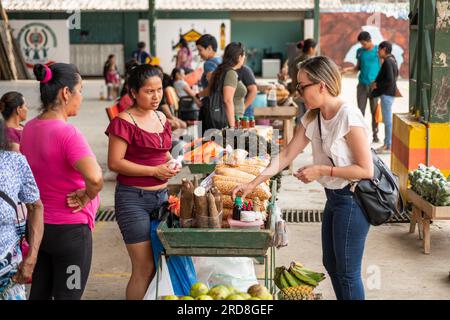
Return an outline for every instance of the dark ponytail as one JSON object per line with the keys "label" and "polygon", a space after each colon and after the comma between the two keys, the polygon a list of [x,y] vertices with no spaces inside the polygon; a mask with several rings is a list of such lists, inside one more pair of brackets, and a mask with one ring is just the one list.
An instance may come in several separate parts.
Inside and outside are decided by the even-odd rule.
{"label": "dark ponytail", "polygon": [[13,92],[8,92],[3,95],[0,100],[0,110],[2,114],[4,119],[7,121],[19,107],[23,106],[25,102],[22,94],[18,92],[12,91]]}
{"label": "dark ponytail", "polygon": [[224,74],[238,64],[239,58],[245,54],[245,49],[241,42],[232,42],[226,46],[223,57],[223,61],[217,68],[214,72],[211,81],[211,88],[213,91],[217,90],[221,79]]}
{"label": "dark ponytail", "polygon": [[301,50],[302,50],[303,53],[307,53],[311,48],[315,48],[317,46],[317,42],[313,39],[310,38],[302,41],[301,41],[297,44],[297,48]]}
{"label": "dark ponytail", "polygon": [[40,64],[36,64],[33,69],[33,72],[36,78],[40,83],[40,92],[42,104],[41,111],[45,112],[49,110],[53,107],[58,104],[57,97],[60,90],[66,87],[71,91],[74,91],[76,85],[80,83],[81,77],[79,72],[75,65],[63,63],[56,63],[49,66]]}

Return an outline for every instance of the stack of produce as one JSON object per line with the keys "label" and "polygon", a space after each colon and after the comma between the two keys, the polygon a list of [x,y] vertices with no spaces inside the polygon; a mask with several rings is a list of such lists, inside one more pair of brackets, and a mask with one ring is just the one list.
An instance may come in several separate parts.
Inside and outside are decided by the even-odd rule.
{"label": "stack of produce", "polygon": [[417,170],[410,172],[408,176],[411,184],[411,188],[418,194],[426,200],[432,204],[438,206],[450,206],[450,176],[446,179],[439,169],[432,166],[428,167],[422,164],[420,164]]}
{"label": "stack of produce", "polygon": [[205,163],[207,164],[212,163],[216,163],[221,161],[224,154],[224,149],[220,145],[213,141],[204,141],[203,138],[200,138],[183,147],[184,154],[183,159],[185,163],[194,163],[198,164]]}
{"label": "stack of produce", "polygon": [[223,204],[221,194],[217,188],[213,188],[207,192],[205,188],[199,185],[195,176],[193,182],[189,181],[185,178],[182,181],[180,201],[180,223],[181,227],[186,228],[196,227],[203,228],[221,228],[222,224]]}
{"label": "stack of produce", "polygon": [[206,284],[200,282],[195,284],[191,287],[189,296],[178,297],[173,295],[167,296],[164,297],[164,300],[273,300],[273,296],[272,296],[267,288],[261,285],[257,284],[252,286],[248,288],[247,292],[240,292],[231,286],[221,285],[217,285],[210,289]]}
{"label": "stack of produce", "polygon": [[275,274],[274,281],[276,285],[281,291],[285,299],[290,300],[317,300],[316,296],[313,291],[318,284],[325,279],[325,275],[322,273],[318,273],[308,269],[298,262],[291,262],[289,269],[283,266],[275,268]]}
{"label": "stack of produce", "polygon": [[[235,187],[252,181],[258,175],[262,172],[267,165],[267,161],[255,158],[247,159],[237,159],[231,156],[226,164],[220,164],[216,166],[213,178],[213,184],[222,195],[223,211],[223,226],[228,228],[227,219],[233,212],[234,202],[232,198],[232,191]],[[253,207],[253,211],[266,212],[268,201],[271,196],[270,188],[268,186],[268,182],[264,182],[253,190],[254,191],[245,197],[252,200]]]}
{"label": "stack of produce", "polygon": [[271,138],[262,136],[258,134],[258,129],[252,130],[246,130],[229,128],[222,130],[222,147],[226,149],[228,145],[234,150],[239,149],[243,149],[247,151],[250,157],[264,156],[267,155],[272,156],[276,155],[277,151],[279,150],[279,146],[274,146],[273,138],[271,133],[270,136]]}

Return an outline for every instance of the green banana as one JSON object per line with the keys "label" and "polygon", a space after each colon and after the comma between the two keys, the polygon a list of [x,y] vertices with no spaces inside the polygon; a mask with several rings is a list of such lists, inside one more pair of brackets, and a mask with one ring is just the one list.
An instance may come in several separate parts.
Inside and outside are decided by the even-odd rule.
{"label": "green banana", "polygon": [[284,270],[283,273],[289,285],[289,287],[292,287],[297,286],[301,284],[301,282],[292,275],[288,270]]}
{"label": "green banana", "polygon": [[284,277],[284,273],[283,272],[280,276],[280,287],[278,288],[282,289],[290,287],[289,286],[289,284],[285,276]]}
{"label": "green banana", "polygon": [[301,282],[311,286],[316,287],[318,284],[318,282],[307,275],[304,272],[297,268],[290,268],[290,271],[289,269],[290,274]]}
{"label": "green banana", "polygon": [[310,278],[316,281],[316,282],[320,282],[324,280],[325,279],[325,275],[324,273],[320,273],[310,270],[306,268],[300,268],[296,267],[292,268],[291,266],[292,270],[296,270],[299,272],[304,274]]}

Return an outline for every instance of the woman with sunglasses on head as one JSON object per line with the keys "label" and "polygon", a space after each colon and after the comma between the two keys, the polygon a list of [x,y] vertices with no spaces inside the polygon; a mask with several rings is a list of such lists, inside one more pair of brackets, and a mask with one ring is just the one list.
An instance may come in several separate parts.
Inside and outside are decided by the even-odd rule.
{"label": "woman with sunglasses on head", "polygon": [[346,103],[339,98],[341,91],[341,76],[338,68],[334,62],[326,57],[319,56],[311,58],[302,63],[299,69],[297,90],[304,100],[308,110],[301,120],[301,126],[288,146],[271,162],[270,166],[251,182],[234,188],[233,195],[240,193],[244,197],[261,183],[287,167],[308,144],[312,142],[313,164],[301,168],[293,175],[306,184],[317,180],[325,189],[327,199],[322,226],[323,263],[330,276],[337,300],[361,300],[365,298],[364,289],[361,277],[361,266],[365,243],[369,228],[369,223],[356,201],[350,186],[352,181],[373,177],[373,166],[370,148],[370,132],[359,109]]}
{"label": "woman with sunglasses on head", "polygon": [[44,234],[34,273],[30,296],[30,300],[78,300],[82,297],[90,271],[92,256],[92,230],[94,226],[95,215],[99,207],[99,193],[103,185],[102,171],[86,139],[76,127],[68,123],[68,118],[78,114],[82,101],[82,79],[78,70],[74,65],[63,63],[56,63],[50,66],[38,64],[33,69],[35,76],[40,83],[41,113],[25,125],[22,136],[21,151],[27,158],[39,188],[44,206]]}
{"label": "woman with sunglasses on head", "polygon": [[105,133],[109,136],[108,165],[111,170],[118,173],[115,195],[115,211],[118,224],[132,264],[132,273],[126,291],[126,299],[131,300],[142,300],[155,273],[155,265],[150,238],[151,221],[161,206],[167,199],[167,181],[178,173],[179,169],[173,169],[167,162],[172,159],[169,151],[172,145],[172,141],[170,124],[162,112],[157,111],[163,96],[163,74],[158,68],[147,65],[139,65],[131,70],[128,80],[129,93],[135,103],[112,120]]}

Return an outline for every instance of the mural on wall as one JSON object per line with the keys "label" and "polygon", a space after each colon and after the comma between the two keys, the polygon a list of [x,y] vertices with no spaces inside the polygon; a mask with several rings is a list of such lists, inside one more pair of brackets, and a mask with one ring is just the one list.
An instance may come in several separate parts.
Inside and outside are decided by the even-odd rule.
{"label": "mural on wall", "polygon": [[437,13],[437,21],[436,28],[439,29],[449,28],[450,26],[450,1],[439,1],[436,3]]}
{"label": "mural on wall", "polygon": [[229,20],[198,19],[184,20],[161,19],[156,21],[156,55],[161,59],[161,65],[165,72],[170,73],[175,66],[177,53],[179,49],[179,44],[180,36],[186,40],[193,54],[192,68],[196,69],[204,64],[199,55],[195,44],[196,40],[204,34],[210,34],[217,38],[218,46],[218,55],[222,55],[225,47],[230,41],[231,25]]}
{"label": "mural on wall", "polygon": [[70,62],[69,37],[69,31],[66,20],[10,20],[10,24],[13,29],[13,36],[17,39],[30,74],[31,76],[34,65],[39,63],[48,65],[57,62]]}
{"label": "mural on wall", "polygon": [[321,54],[328,56],[334,60],[339,66],[344,67],[356,64],[356,51],[360,46],[357,40],[358,34],[362,31],[368,31],[377,45],[382,41],[387,40],[393,43],[393,54],[396,58],[399,65],[400,77],[405,78],[409,78],[409,21],[407,20],[388,17],[383,14],[378,14],[374,20],[374,14],[364,13],[321,13],[320,20],[321,39],[320,44]]}

